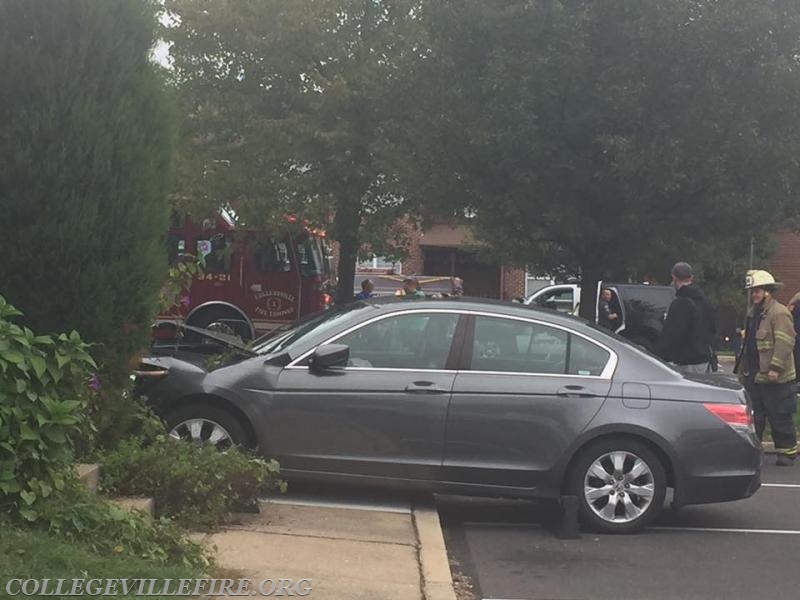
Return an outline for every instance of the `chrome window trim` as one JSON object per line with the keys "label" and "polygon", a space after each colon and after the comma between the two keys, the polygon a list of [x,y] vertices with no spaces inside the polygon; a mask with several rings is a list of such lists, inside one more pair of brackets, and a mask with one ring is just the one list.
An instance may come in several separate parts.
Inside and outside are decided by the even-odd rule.
{"label": "chrome window trim", "polygon": [[[416,373],[423,371],[427,373],[446,374],[456,374],[461,372],[456,370],[436,369],[422,369],[400,368],[385,368],[357,367],[346,367],[346,371],[357,371],[380,372],[403,372]],[[288,366],[284,369],[295,370],[307,370],[307,367],[298,365],[299,366]]]}
{"label": "chrome window trim", "polygon": [[298,364],[307,358],[320,346],[334,343],[339,339],[350,333],[375,322],[388,318],[399,316],[415,314],[456,314],[460,316],[478,316],[502,319],[508,319],[555,329],[577,336],[602,349],[609,353],[609,359],[600,375],[556,374],[496,371],[450,370],[392,368],[347,367],[348,370],[357,370],[391,372],[417,372],[421,371],[445,373],[471,373],[487,375],[518,375],[544,377],[576,377],[586,379],[611,380],[619,362],[619,357],[613,349],[587,335],[565,326],[537,319],[515,315],[508,315],[468,309],[450,309],[416,308],[379,315],[353,326],[321,343],[307,351],[287,365],[286,369],[305,369],[306,367]]}

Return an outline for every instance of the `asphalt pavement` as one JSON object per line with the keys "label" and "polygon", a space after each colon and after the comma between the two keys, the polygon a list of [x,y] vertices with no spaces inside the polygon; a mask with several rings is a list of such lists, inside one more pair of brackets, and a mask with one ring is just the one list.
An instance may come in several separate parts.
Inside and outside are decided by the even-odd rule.
{"label": "asphalt pavement", "polygon": [[492,501],[447,497],[439,498],[439,511],[452,564],[471,582],[474,598],[521,600],[682,599],[797,598],[800,590],[800,464],[785,469],[774,466],[774,457],[767,456],[762,476],[763,486],[752,498],[736,502],[665,510],[655,525],[642,534],[625,536],[585,534],[578,540],[561,540],[555,535],[559,512],[546,502]]}

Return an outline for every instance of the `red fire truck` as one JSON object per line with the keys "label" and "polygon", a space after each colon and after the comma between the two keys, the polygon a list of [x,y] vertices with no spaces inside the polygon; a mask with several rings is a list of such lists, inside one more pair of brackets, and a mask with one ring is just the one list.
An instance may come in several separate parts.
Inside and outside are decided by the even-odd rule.
{"label": "red fire truck", "polygon": [[330,260],[324,232],[301,226],[292,217],[286,234],[278,240],[260,231],[237,228],[228,214],[222,213],[218,218],[196,222],[180,215],[174,215],[168,235],[169,260],[171,264],[192,256],[204,256],[204,271],[194,278],[187,297],[175,314],[161,315],[158,320],[161,326],[182,321],[189,325],[236,334],[245,340],[311,313],[325,309],[330,302],[326,289],[330,275]]}

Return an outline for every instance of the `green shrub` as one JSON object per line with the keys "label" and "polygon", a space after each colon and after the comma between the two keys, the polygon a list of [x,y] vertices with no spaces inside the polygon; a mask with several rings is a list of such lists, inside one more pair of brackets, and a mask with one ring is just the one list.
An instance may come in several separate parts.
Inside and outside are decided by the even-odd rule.
{"label": "green shrub", "polygon": [[76,450],[76,456],[85,462],[96,462],[97,453],[114,449],[124,440],[133,437],[145,442],[153,441],[159,435],[165,433],[162,421],[134,394],[132,381],[117,384],[101,382],[97,391],[91,395],[86,411],[88,427],[83,428],[86,432]]}
{"label": "green shrub", "polygon": [[[0,296],[0,514],[10,524],[24,523],[31,527],[45,528],[58,536],[87,544],[98,553],[128,554],[165,564],[182,564],[195,569],[206,568],[209,562],[205,549],[186,539],[176,524],[166,519],[153,521],[129,513],[95,496],[80,483],[72,467],[72,438],[76,437],[89,446],[94,432],[85,414],[92,398],[91,387],[97,392],[96,376],[91,373],[96,366],[80,336],[75,332],[55,338],[39,336],[9,320],[22,314]],[[150,413],[142,411],[141,422],[149,425],[149,435],[155,435],[163,431]]]}
{"label": "green shrub", "polygon": [[119,381],[127,377],[128,359],[147,346],[167,263],[165,236],[168,226],[168,182],[174,135],[173,104],[150,53],[155,41],[157,4],[154,0],[71,0],[67,2],[32,2],[28,0],[4,0],[0,5],[0,151],[0,226],[6,251],[0,264],[0,292],[26,314],[29,326],[43,333],[75,329],[92,345],[92,353],[107,378]]}
{"label": "green shrub", "polygon": [[183,525],[193,527],[213,527],[225,522],[233,509],[252,505],[262,496],[276,489],[285,490],[285,482],[278,480],[279,466],[277,462],[255,458],[236,448],[221,452],[211,445],[201,445],[178,441],[162,435],[154,443],[147,445],[136,439],[125,440],[116,450],[101,454],[99,460],[103,466],[101,483],[103,491],[123,495],[142,495],[154,497],[157,515],[174,518]]}
{"label": "green shrub", "polygon": [[8,320],[21,314],[0,295],[0,512],[9,512],[29,521],[37,520],[39,503],[64,486],[65,476],[71,466],[71,450],[70,437],[77,433],[87,401],[91,370],[95,365],[79,335],[75,332],[55,338],[40,336]]}
{"label": "green shrub", "polygon": [[87,546],[100,555],[132,556],[149,560],[161,564],[181,564],[194,569],[205,569],[212,564],[212,558],[205,547],[186,538],[184,532],[175,522],[165,518],[153,520],[148,517],[126,511],[88,491],[74,476],[69,476],[61,491],[39,502],[38,525],[45,527],[55,536]]}

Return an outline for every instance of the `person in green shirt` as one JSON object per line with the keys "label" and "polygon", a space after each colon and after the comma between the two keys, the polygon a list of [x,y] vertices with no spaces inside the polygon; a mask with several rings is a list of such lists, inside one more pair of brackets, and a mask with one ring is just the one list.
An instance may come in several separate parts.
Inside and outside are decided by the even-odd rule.
{"label": "person in green shirt", "polygon": [[415,277],[408,277],[403,280],[403,296],[410,298],[425,298],[425,294],[420,288],[419,280]]}

